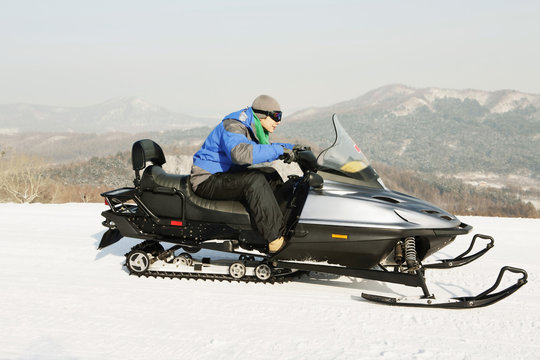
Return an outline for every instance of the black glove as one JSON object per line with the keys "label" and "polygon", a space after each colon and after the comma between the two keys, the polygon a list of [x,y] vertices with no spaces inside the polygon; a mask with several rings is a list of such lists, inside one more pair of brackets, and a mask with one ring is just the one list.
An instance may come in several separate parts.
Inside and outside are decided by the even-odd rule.
{"label": "black glove", "polygon": [[295,152],[292,150],[284,147],[283,150],[283,154],[278,157],[284,161],[284,163],[285,163],[289,164],[294,161],[296,160]]}

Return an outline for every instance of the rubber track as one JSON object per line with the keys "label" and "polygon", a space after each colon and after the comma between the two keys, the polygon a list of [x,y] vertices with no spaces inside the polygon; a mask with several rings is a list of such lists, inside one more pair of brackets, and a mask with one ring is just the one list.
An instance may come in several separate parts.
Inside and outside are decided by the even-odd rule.
{"label": "rubber track", "polygon": [[304,272],[300,271],[281,276],[274,276],[267,280],[263,281],[254,276],[244,276],[243,278],[237,279],[225,274],[214,274],[190,272],[178,272],[156,271],[147,271],[143,273],[130,272],[130,275],[149,277],[159,278],[182,279],[188,279],[217,281],[240,282],[248,283],[253,282],[270,284],[290,282],[295,278],[300,278]]}
{"label": "rubber track", "polygon": [[224,274],[213,274],[193,272],[178,272],[156,271],[154,270],[141,273],[130,271],[127,265],[127,257],[132,251],[139,250],[150,252],[159,251],[163,251],[163,247],[155,241],[151,240],[147,240],[138,244],[131,248],[130,252],[126,253],[126,263],[124,264],[130,273],[130,275],[159,278],[170,278],[204,280],[216,281],[241,282],[247,283],[252,282],[271,284],[289,282],[295,278],[299,278],[306,272],[302,271],[297,271],[292,273],[279,276],[274,275],[267,280],[261,280],[254,276],[245,276],[240,279],[233,278],[232,276]]}

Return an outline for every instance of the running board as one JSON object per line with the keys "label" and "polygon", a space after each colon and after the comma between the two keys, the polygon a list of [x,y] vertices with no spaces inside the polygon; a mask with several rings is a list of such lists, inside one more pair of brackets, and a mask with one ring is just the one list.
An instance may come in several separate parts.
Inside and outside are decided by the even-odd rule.
{"label": "running board", "polygon": [[[469,247],[465,252],[459,255],[452,259],[439,260],[439,263],[427,264],[423,264],[423,267],[427,269],[445,269],[457,267],[465,265],[477,259],[482,256],[494,246],[494,241],[493,237],[486,235],[480,234],[476,234],[473,238]],[[490,241],[485,248],[472,255],[466,256],[473,248],[475,244],[477,238],[485,239]]]}
{"label": "running board", "polygon": [[[501,269],[495,284],[487,290],[476,296],[470,297],[460,297],[445,299],[438,299],[432,296],[428,297],[410,297],[398,298],[362,293],[362,298],[371,301],[387,305],[418,307],[446,308],[449,309],[464,309],[482,307],[487,306],[499,301],[512,294],[527,283],[527,272],[523,269],[506,266]],[[506,271],[515,273],[519,273],[523,275],[516,283],[503,290],[496,293],[492,293],[499,285]]]}

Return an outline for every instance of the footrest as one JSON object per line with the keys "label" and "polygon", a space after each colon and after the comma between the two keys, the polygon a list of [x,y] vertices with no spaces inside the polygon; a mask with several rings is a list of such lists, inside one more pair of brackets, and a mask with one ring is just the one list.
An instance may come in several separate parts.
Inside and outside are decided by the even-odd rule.
{"label": "footrest", "polygon": [[225,240],[221,242],[204,242],[199,245],[201,248],[219,251],[232,252],[238,245],[238,241],[232,240]]}

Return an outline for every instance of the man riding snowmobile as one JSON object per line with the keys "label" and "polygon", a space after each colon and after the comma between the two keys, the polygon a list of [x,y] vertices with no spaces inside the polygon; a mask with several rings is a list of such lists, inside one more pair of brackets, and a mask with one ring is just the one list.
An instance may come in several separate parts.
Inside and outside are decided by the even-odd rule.
{"label": "man riding snowmobile", "polygon": [[[336,140],[316,157],[310,149],[284,144],[260,144],[261,138],[251,126],[256,112],[271,117],[274,123],[281,119],[276,110],[264,110],[254,106],[228,116],[211,134],[195,158],[196,165],[207,172],[207,179],[218,173],[226,174],[239,167],[246,178],[247,165],[262,160],[262,149],[275,152],[268,159],[274,159],[290,151],[303,176],[291,175],[281,188],[290,189],[284,210],[286,245],[271,254],[267,242],[261,239],[255,217],[242,201],[230,200],[208,200],[193,192],[191,175],[169,174],[161,167],[166,161],[162,148],[151,139],[142,139],[132,145],[132,163],[135,174],[134,186],[115,189],[102,194],[109,209],[103,212],[103,225],[108,228],[97,247],[103,249],[126,237],[144,240],[125,254],[128,272],[135,275],[234,281],[282,282],[304,272],[314,272],[394,283],[422,289],[422,296],[400,297],[363,293],[361,298],[391,305],[451,308],[472,308],[490,305],[512,294],[527,282],[527,271],[509,266],[502,267],[493,286],[478,295],[451,298],[437,297],[428,290],[425,275],[427,269],[449,269],[469,264],[487,253],[494,245],[494,239],[487,235],[475,234],[466,252],[452,258],[429,261],[430,257],[454,241],[458,236],[468,234],[473,228],[453,215],[423,200],[387,189],[356,143],[343,128],[336,115],[331,118]],[[496,291],[506,273],[522,275],[512,286]],[[217,137],[221,133],[232,136],[227,152],[219,152]],[[235,191],[235,182],[221,184],[223,192]],[[473,253],[476,241],[486,241],[485,248]],[[241,134],[225,130],[231,126],[246,132]],[[225,157],[223,164],[213,160],[212,156]],[[199,188],[204,182],[193,181]],[[209,256],[208,251],[218,252]]]}
{"label": "man riding snowmobile", "polygon": [[229,114],[223,120],[208,136],[199,151],[194,155],[190,181],[194,192],[203,198],[215,200],[235,200],[243,202],[254,217],[257,229],[268,244],[270,253],[278,251],[284,244],[283,232],[285,226],[282,213],[274,194],[277,188],[284,184],[280,176],[274,169],[247,169],[251,165],[273,161],[284,156],[291,160],[293,145],[285,143],[270,143],[269,136],[281,122],[282,114],[279,104],[272,96],[260,95],[253,102],[252,106]]}

